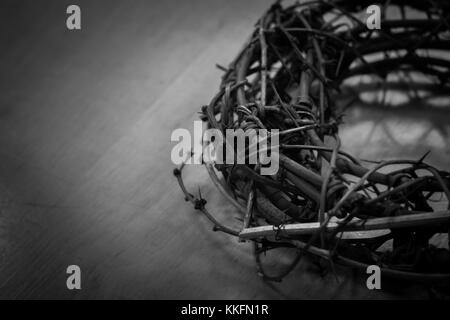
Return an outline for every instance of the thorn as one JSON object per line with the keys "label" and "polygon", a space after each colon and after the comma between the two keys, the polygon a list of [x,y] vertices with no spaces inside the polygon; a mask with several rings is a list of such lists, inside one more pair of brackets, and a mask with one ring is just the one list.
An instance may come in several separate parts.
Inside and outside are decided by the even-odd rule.
{"label": "thorn", "polygon": [[177,168],[176,167],[173,171],[174,176],[177,177],[181,176],[181,170]]}
{"label": "thorn", "polygon": [[220,70],[224,72],[226,72],[229,70],[227,68],[219,64],[216,64],[216,67]]}
{"label": "thorn", "polygon": [[422,163],[425,158],[431,153],[431,150],[428,150],[418,161],[418,163]]}
{"label": "thorn", "polygon": [[202,210],[207,202],[205,199],[196,199],[194,204],[194,208],[197,210]]}

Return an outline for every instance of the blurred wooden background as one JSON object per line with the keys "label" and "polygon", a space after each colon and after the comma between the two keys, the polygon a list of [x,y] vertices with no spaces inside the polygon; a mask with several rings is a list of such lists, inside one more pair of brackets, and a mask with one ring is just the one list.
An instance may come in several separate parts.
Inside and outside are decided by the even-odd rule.
{"label": "blurred wooden background", "polygon": [[[321,277],[314,266],[306,262],[280,284],[266,284],[256,274],[250,244],[241,243],[223,234],[212,232],[210,224],[185,202],[172,173],[170,133],[177,127],[191,128],[200,106],[208,102],[218,88],[221,72],[214,67],[215,63],[227,65],[237,52],[260,15],[272,2],[267,0],[111,1],[77,1],[82,11],[82,31],[68,31],[65,26],[67,1],[8,1],[0,3],[0,298],[182,298],[205,299],[378,298],[427,296],[425,291],[397,289],[395,284],[382,283],[383,291],[367,291],[364,278],[347,271],[339,274],[339,282],[331,274]],[[416,154],[415,140],[408,125],[398,125],[405,117],[365,109],[352,111],[343,138],[357,155],[380,159],[389,149],[380,122],[404,133],[404,141],[396,142],[403,153]],[[199,188],[220,217],[233,214],[233,208],[215,191],[205,172],[197,168],[189,168],[186,179],[191,187]],[[431,139],[438,154],[437,162],[444,163],[448,156],[447,115],[435,117],[441,128],[423,139]],[[66,287],[66,267],[72,264],[80,265],[82,272],[82,291],[69,291]],[[412,118],[424,118],[420,112]]]}

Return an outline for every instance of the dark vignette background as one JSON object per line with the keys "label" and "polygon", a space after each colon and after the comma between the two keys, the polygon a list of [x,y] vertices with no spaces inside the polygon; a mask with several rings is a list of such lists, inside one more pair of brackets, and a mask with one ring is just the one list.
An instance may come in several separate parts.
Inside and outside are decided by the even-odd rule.
{"label": "dark vignette background", "polygon": [[[214,67],[215,62],[226,65],[235,55],[259,16],[272,1],[261,0],[117,1],[47,1],[1,0],[0,9],[0,298],[171,298],[218,299],[351,298],[426,297],[420,287],[415,290],[400,289],[396,284],[383,283],[383,292],[366,290],[365,279],[348,272],[342,272],[338,283],[332,275],[320,276],[311,264],[304,263],[281,284],[265,284],[256,274],[250,247],[224,235],[211,232],[211,226],[185,202],[172,174],[170,134],[174,128],[183,127],[190,129],[200,106],[208,102],[218,88],[221,72]],[[436,165],[444,165],[449,154],[447,137],[449,118],[447,113],[425,114],[419,109],[403,114],[356,109],[349,113],[342,137],[351,152],[369,158],[381,158],[393,150],[404,156],[416,156],[431,147]],[[202,170],[195,170],[187,176],[189,182],[202,188],[202,192],[219,212],[230,214],[233,209],[215,191]],[[77,3],[82,9],[82,31],[66,30],[66,6]],[[82,291],[66,290],[66,267],[73,263],[82,268]],[[411,123],[415,123],[416,134],[410,130]]]}

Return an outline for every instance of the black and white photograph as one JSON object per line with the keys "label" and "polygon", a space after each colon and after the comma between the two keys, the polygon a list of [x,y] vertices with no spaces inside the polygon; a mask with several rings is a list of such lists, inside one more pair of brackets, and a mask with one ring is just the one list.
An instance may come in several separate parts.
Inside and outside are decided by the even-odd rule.
{"label": "black and white photograph", "polygon": [[0,0],[0,300],[178,300],[171,312],[178,318],[269,318],[278,316],[274,303],[303,300],[450,300],[450,1],[444,0],[90,0]]}

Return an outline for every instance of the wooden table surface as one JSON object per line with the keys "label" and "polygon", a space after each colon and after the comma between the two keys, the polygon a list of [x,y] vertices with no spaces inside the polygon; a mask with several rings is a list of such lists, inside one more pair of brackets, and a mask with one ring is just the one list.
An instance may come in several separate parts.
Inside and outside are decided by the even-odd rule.
{"label": "wooden table surface", "polygon": [[[68,31],[65,26],[67,1],[7,1],[0,3],[0,298],[191,298],[195,299],[386,298],[413,295],[386,282],[381,291],[369,291],[365,285],[365,279],[348,271],[340,272],[338,281],[331,273],[322,277],[308,260],[280,284],[265,283],[257,275],[249,243],[238,243],[234,238],[211,231],[211,225],[185,202],[172,173],[170,133],[176,128],[191,128],[201,105],[209,102],[218,88],[221,72],[214,67],[215,63],[227,65],[237,52],[260,15],[271,2],[266,0],[112,1],[77,1],[82,11],[82,31]],[[343,136],[357,155],[382,156],[390,149],[366,135],[383,129],[372,120],[384,116],[372,110],[355,110],[352,114]],[[188,167],[187,182],[196,190],[200,187],[210,206],[221,217],[234,215],[233,208],[215,190],[202,169]],[[435,117],[442,126],[430,133],[433,148],[440,151],[436,161],[442,163],[448,158],[447,115]],[[82,269],[82,290],[69,291],[66,287],[66,268],[74,263]],[[417,153],[414,142],[407,133],[399,144],[404,152]],[[392,130],[402,129],[395,122],[403,117],[393,114]],[[383,125],[391,123],[381,118]]]}

